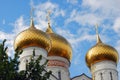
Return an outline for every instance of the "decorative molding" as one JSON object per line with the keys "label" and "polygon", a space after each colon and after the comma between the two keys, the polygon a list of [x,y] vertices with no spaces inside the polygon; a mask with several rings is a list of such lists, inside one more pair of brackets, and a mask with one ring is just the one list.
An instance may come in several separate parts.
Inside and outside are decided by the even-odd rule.
{"label": "decorative molding", "polygon": [[47,66],[59,66],[67,68],[69,68],[69,67],[65,62],[57,60],[49,60]]}

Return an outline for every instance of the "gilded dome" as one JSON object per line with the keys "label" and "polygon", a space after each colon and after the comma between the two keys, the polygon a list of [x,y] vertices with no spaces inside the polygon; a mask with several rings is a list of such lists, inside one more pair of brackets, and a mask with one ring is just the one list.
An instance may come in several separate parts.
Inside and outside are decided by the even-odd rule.
{"label": "gilded dome", "polygon": [[45,31],[50,35],[51,41],[52,46],[50,52],[49,51],[48,56],[58,56],[63,57],[70,61],[72,57],[72,50],[71,46],[67,40],[63,37],[59,35],[54,33],[51,28],[49,24],[48,25],[48,29]]}
{"label": "gilded dome", "polygon": [[27,29],[19,33],[16,38],[14,42],[14,49],[17,50],[15,49],[20,50],[27,47],[34,46],[40,47],[46,49],[48,52],[51,46],[51,44],[49,43],[51,43],[48,35],[44,32],[35,28],[34,25],[33,21],[31,18],[31,23],[30,28]]}
{"label": "gilded dome", "polygon": [[115,48],[112,47],[106,44],[102,43],[102,42],[99,37],[99,34],[97,37],[97,44],[94,46],[87,52],[86,57],[86,62],[88,67],[89,67],[93,64],[97,62],[100,62],[105,60],[109,60],[113,61],[117,63],[118,61],[118,53]]}

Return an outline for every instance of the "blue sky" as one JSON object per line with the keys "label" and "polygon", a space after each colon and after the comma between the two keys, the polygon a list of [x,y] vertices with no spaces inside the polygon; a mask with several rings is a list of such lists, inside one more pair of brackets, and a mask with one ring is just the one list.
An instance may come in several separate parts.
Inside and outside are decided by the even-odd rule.
{"label": "blue sky", "polygon": [[[13,48],[13,42],[17,34],[23,30],[28,28],[29,27],[30,19],[30,14],[31,4],[34,8],[34,12],[33,17],[34,17],[35,25],[38,29],[40,29],[44,31],[47,27],[47,22],[46,18],[47,12],[49,9],[52,13],[51,14],[51,25],[54,31],[55,32],[61,35],[67,39],[70,43],[72,45],[73,51],[73,57],[71,61],[70,71],[71,77],[78,76],[76,75],[80,75],[83,73],[88,74],[86,75],[91,76],[90,72],[85,62],[85,56],[87,52],[92,46],[96,44],[96,35],[94,26],[97,24],[99,25],[99,31],[101,39],[104,43],[108,44],[116,48],[120,54],[120,33],[119,35],[120,29],[120,4],[119,6],[120,0],[33,0],[35,1],[27,0],[11,0],[13,1],[7,0],[0,0],[0,41],[4,40],[2,39],[7,39],[7,46],[9,46],[8,54],[12,57],[14,53]],[[120,71],[120,62],[119,61],[118,68],[119,73]]]}

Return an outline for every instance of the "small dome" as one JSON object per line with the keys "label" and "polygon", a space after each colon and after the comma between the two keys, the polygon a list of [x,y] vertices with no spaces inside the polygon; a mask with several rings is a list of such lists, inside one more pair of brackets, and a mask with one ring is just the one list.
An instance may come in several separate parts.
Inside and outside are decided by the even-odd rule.
{"label": "small dome", "polygon": [[102,42],[99,37],[99,36],[98,34],[97,39],[98,37],[97,44],[94,46],[87,52],[86,57],[86,62],[89,68],[90,67],[92,66],[90,65],[97,63],[95,62],[100,62],[105,60],[109,60],[113,61],[117,63],[118,61],[118,53],[115,48],[112,47],[106,44],[102,43]]}
{"label": "small dome", "polygon": [[34,25],[33,21],[31,18],[31,23],[30,28],[29,28],[25,30],[20,33],[19,33],[14,42],[14,49],[17,50],[15,49],[19,50],[23,50],[22,49],[27,47],[34,46],[40,47],[46,49],[48,52],[49,50],[51,45],[50,42],[49,36],[44,32],[35,28]]}
{"label": "small dome", "polygon": [[45,31],[50,35],[51,39],[51,42],[52,46],[50,52],[49,51],[48,56],[58,56],[63,57],[70,61],[72,56],[72,50],[71,46],[67,40],[63,37],[59,35],[54,33],[51,28],[49,24],[48,25],[48,29]]}

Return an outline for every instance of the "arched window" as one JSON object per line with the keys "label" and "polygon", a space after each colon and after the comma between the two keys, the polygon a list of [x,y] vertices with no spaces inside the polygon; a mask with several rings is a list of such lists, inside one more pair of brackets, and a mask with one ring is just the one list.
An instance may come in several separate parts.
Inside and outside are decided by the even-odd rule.
{"label": "arched window", "polygon": [[105,80],[103,78],[103,73],[100,73],[101,80]]}
{"label": "arched window", "polygon": [[110,72],[110,76],[111,80],[113,80],[112,72]]}

